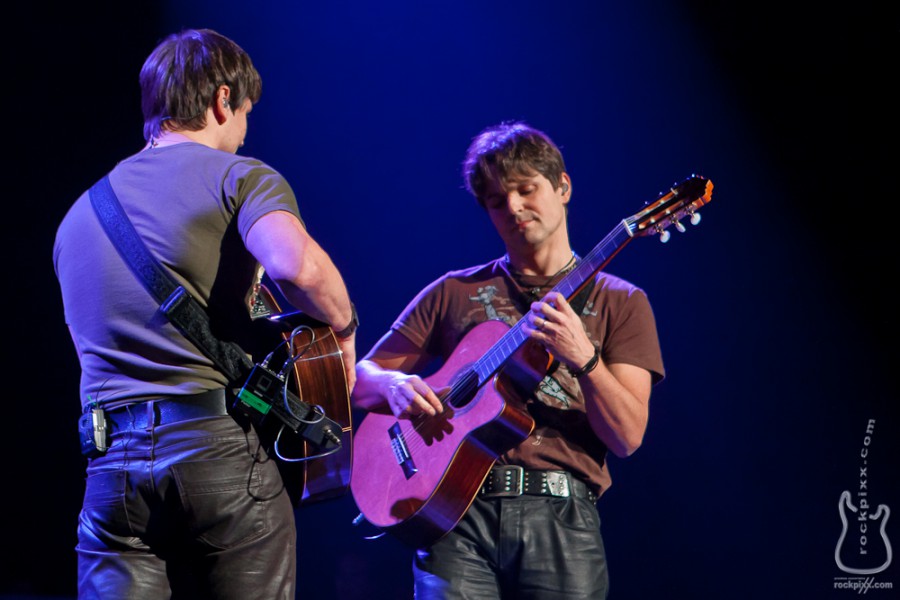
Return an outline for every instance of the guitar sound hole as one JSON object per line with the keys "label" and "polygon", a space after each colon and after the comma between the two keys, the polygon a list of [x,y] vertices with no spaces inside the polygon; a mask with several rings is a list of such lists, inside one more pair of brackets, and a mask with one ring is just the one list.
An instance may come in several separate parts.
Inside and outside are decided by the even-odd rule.
{"label": "guitar sound hole", "polygon": [[474,397],[477,390],[478,378],[476,373],[472,371],[467,371],[458,378],[453,384],[450,390],[445,397],[447,405],[453,408],[458,409],[462,408],[469,404]]}

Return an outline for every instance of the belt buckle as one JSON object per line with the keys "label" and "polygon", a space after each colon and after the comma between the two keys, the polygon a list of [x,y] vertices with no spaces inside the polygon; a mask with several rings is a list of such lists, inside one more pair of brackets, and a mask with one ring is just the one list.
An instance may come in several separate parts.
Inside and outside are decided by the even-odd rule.
{"label": "belt buckle", "polygon": [[[506,465],[494,468],[502,473],[503,480],[500,489],[492,489],[487,495],[490,497],[514,497],[521,496],[524,491],[524,479],[525,471],[524,467],[516,465]],[[493,480],[495,473],[490,474]],[[496,488],[497,486],[491,486]]]}
{"label": "belt buckle", "polygon": [[567,473],[558,473],[547,473],[546,481],[547,487],[551,495],[559,497],[569,497],[571,494],[571,489],[569,483],[569,477]]}

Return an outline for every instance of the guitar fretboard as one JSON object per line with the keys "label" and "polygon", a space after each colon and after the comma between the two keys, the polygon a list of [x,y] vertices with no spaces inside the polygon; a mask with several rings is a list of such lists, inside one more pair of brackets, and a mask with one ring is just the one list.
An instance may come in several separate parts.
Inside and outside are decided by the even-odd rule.
{"label": "guitar fretboard", "polygon": [[[633,237],[631,226],[624,220],[581,260],[578,265],[559,282],[552,290],[571,300],[583,285],[609,262]],[[459,391],[472,392],[472,385],[476,388],[480,387],[491,378],[528,338],[522,327],[523,318],[515,324],[471,367],[477,381],[471,381],[467,376],[458,383],[465,388]]]}

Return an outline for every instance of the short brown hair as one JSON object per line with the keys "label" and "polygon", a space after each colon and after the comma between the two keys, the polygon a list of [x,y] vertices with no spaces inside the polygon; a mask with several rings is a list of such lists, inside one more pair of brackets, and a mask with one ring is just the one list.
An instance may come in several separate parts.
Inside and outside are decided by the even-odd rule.
{"label": "short brown hair", "polygon": [[139,78],[142,96],[142,108],[144,119],[143,133],[147,141],[159,135],[165,121],[174,123],[173,129],[193,131],[202,129],[206,124],[206,111],[213,103],[220,85],[230,86],[230,102],[233,107],[241,107],[247,97],[255,104],[261,95],[261,79],[248,54],[233,41],[210,29],[186,29],[165,38],[151,53],[142,67]]}
{"label": "short brown hair", "polygon": [[498,178],[502,181],[513,175],[530,175],[537,171],[550,181],[554,189],[558,188],[561,182],[561,176],[566,170],[561,152],[547,134],[520,121],[505,121],[500,124],[488,127],[475,137],[469,147],[463,162],[463,175],[466,188],[478,201],[481,205],[485,205],[484,197],[491,182]]}

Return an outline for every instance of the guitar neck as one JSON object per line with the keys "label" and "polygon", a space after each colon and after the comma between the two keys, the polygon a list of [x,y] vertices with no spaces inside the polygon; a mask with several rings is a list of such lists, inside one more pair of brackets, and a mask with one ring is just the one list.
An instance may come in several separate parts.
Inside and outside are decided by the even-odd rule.
{"label": "guitar neck", "polygon": [[[633,237],[632,227],[627,220],[623,220],[613,231],[580,261],[578,265],[559,282],[551,291],[561,294],[570,301],[586,283],[614,257]],[[524,319],[520,320],[508,330],[471,368],[478,383],[469,380],[468,385],[474,383],[477,389],[491,378],[528,338],[522,327]]]}
{"label": "guitar neck", "polygon": [[[692,224],[699,223],[698,209],[710,201],[713,187],[712,182],[705,177],[693,175],[657,198],[653,203],[645,204],[641,211],[623,220],[566,276],[553,288],[552,292],[558,292],[570,301],[595,274],[599,271],[629,242],[636,237],[658,234],[663,243],[668,239],[667,227],[673,225],[681,231],[685,230],[679,219],[689,217]],[[527,339],[522,326],[524,320],[520,319],[473,366],[470,374],[461,380],[459,392],[464,393],[487,382]]]}

